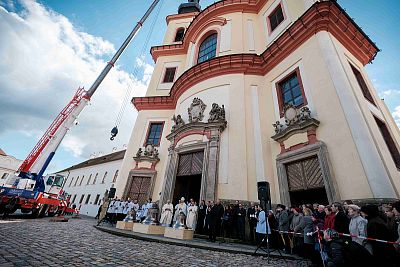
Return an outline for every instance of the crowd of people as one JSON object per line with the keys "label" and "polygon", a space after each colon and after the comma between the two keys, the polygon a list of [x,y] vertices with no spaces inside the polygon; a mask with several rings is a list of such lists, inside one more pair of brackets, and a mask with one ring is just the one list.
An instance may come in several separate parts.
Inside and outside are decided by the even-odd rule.
{"label": "crowd of people", "polygon": [[[332,267],[339,266],[398,266],[400,259],[399,249],[400,235],[400,201],[389,205],[365,205],[361,207],[347,202],[343,204],[337,202],[327,206],[316,204],[288,208],[283,205],[277,205],[275,213],[270,209],[268,212],[266,223],[271,235],[271,246],[284,250],[288,253],[295,253],[310,259],[314,264]],[[266,234],[265,227],[260,231],[256,231],[262,236]],[[258,215],[258,224],[265,217]]]}
{"label": "crowd of people", "polygon": [[[275,211],[271,210],[266,211],[260,206],[252,202],[246,207],[239,201],[223,205],[220,200],[207,202],[203,200],[198,204],[192,199],[186,202],[183,196],[174,207],[169,199],[161,208],[160,224],[166,226],[174,226],[183,214],[185,227],[194,230],[197,234],[208,235],[209,241],[215,242],[217,237],[234,238],[258,244],[268,235],[269,245],[273,248],[281,249],[288,253],[292,253],[308,258],[317,265],[323,262],[329,267],[342,266],[350,266],[355,262],[365,262],[365,266],[380,266],[379,262],[385,262],[385,266],[394,266],[399,260],[399,245],[395,243],[400,241],[400,202],[380,205],[365,205],[361,207],[348,202],[342,203],[336,203],[326,206],[318,204],[307,204],[297,207],[287,207],[281,204],[277,205]],[[108,207],[107,215],[112,221],[123,220],[143,221],[152,205],[152,199],[140,206],[137,201],[115,199],[111,201]],[[371,239],[380,239],[388,242],[375,241]]]}

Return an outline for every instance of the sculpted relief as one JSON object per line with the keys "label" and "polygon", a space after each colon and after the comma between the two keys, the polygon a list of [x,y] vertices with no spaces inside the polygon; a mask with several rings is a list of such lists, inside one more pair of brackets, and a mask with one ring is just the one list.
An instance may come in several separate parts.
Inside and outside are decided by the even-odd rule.
{"label": "sculpted relief", "polygon": [[[185,122],[180,114],[176,115],[173,115],[172,120],[174,123],[172,127],[172,132],[176,131],[176,130],[185,125],[189,125],[193,123],[203,122],[204,117],[204,113],[207,106],[201,99],[196,97],[193,100],[188,110],[188,116],[189,120],[186,124]],[[208,123],[225,122],[225,126],[226,124],[225,108],[224,105],[220,106],[216,103],[213,103],[211,109],[209,113],[209,117],[207,121]]]}

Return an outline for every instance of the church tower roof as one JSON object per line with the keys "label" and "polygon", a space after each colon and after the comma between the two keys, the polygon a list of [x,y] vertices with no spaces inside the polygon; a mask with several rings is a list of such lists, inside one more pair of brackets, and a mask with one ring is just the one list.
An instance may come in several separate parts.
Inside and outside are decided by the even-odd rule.
{"label": "church tower roof", "polygon": [[199,12],[201,11],[201,7],[199,4],[199,0],[188,0],[188,3],[184,3],[180,4],[179,8],[178,9],[178,14],[190,13],[195,12]]}

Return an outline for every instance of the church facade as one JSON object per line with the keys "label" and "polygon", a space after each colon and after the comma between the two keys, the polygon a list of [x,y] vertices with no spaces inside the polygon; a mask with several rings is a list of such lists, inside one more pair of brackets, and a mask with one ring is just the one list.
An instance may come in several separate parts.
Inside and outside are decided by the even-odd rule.
{"label": "church facade", "polygon": [[131,102],[139,112],[123,162],[116,186],[118,197],[137,199],[142,202],[149,197],[163,205],[168,199],[175,203],[183,196],[197,200],[257,201],[257,182],[269,182],[272,203],[295,205],[303,203],[324,203],[347,200],[398,199],[400,186],[399,130],[385,104],[379,97],[363,68],[372,61],[380,50],[335,1],[291,0],[229,0],[217,2],[201,11],[197,3],[189,9],[180,8],[178,14],[167,16],[167,29],[163,44],[151,48],[151,54],[155,62],[155,69],[145,97],[134,97]]}

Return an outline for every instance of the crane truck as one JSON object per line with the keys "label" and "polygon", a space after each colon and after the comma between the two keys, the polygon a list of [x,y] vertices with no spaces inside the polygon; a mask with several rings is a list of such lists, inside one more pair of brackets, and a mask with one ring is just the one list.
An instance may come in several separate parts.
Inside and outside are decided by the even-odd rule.
{"label": "crane truck", "polygon": [[[61,142],[70,128],[74,125],[76,120],[99,86],[131,41],[140,29],[145,21],[154,9],[160,0],[154,0],[146,12],[117,51],[113,57],[107,64],[90,88],[87,92],[84,88],[79,88],[72,99],[58,115],[29,154],[23,162],[16,173],[9,179],[10,183],[0,186],[0,214],[4,213],[10,214],[20,209],[22,213],[32,213],[32,217],[40,217],[46,215],[52,216],[57,212],[65,211],[69,203],[69,197],[62,189],[65,182],[65,177],[60,175],[53,177],[48,177],[46,181],[43,176]],[[115,126],[111,133],[113,139],[119,131]]]}

